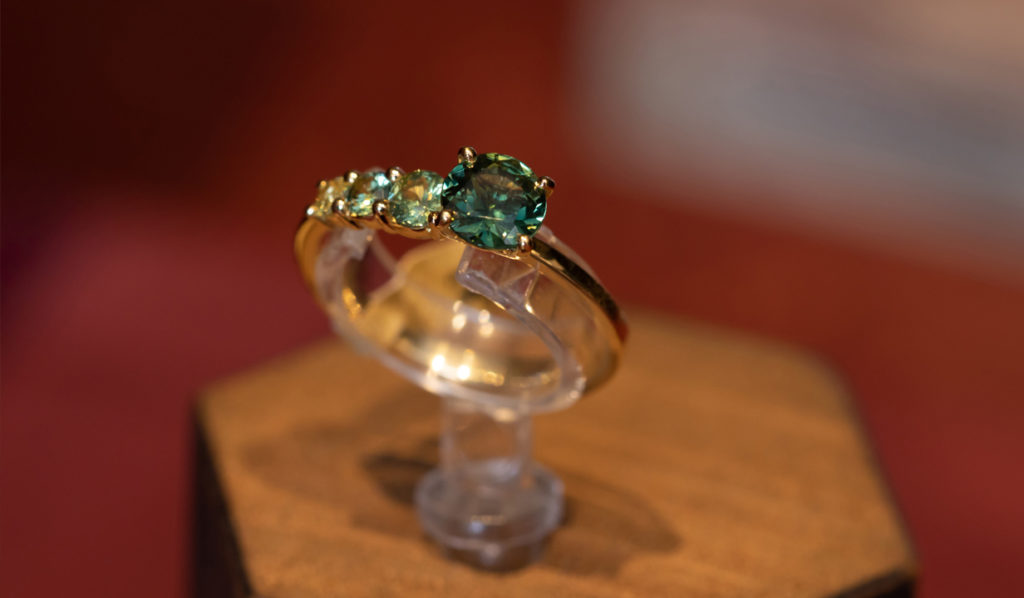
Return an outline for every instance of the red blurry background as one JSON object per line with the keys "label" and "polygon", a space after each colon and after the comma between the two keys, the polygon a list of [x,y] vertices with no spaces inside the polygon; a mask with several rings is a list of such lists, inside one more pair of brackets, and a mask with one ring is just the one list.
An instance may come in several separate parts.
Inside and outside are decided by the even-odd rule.
{"label": "red blurry background", "polygon": [[[1024,533],[1021,425],[1024,421],[1024,268],[1017,246],[997,245],[998,259],[959,260],[964,236],[943,227],[902,225],[908,244],[875,242],[796,219],[793,225],[738,206],[774,205],[781,188],[755,181],[717,185],[680,155],[672,184],[609,168],[608,152],[627,143],[581,108],[591,89],[579,73],[593,57],[579,41],[591,4],[554,2],[480,3],[469,5],[256,2],[44,3],[10,0],[3,5],[2,428],[0,435],[0,592],[5,596],[181,596],[187,594],[190,478],[188,412],[193,392],[210,381],[326,334],[325,322],[300,283],[290,255],[291,235],[318,179],[347,169],[395,163],[444,171],[460,144],[514,154],[559,181],[549,223],[590,262],[622,301],[780,338],[817,350],[843,373],[856,396],[922,558],[921,596],[1012,595],[1022,591],[1019,575]],[[613,233],[594,232],[603,215],[645,212]]]}

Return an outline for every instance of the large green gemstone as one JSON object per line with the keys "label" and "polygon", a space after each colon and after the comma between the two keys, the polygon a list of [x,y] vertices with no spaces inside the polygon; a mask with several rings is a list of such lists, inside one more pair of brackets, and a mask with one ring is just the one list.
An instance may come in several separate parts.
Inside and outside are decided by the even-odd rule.
{"label": "large green gemstone", "polygon": [[486,249],[516,249],[520,235],[532,236],[540,228],[546,213],[546,196],[537,185],[537,178],[529,167],[513,157],[494,153],[487,153],[477,157],[472,165],[461,163],[451,170],[444,181],[442,189],[442,206],[453,213],[450,229],[462,239],[471,244]]}
{"label": "large green gemstone", "polygon": [[349,189],[347,198],[344,205],[344,214],[351,217],[363,217],[370,216],[373,212],[373,203],[378,200],[387,200],[392,184],[383,171],[379,169],[373,169],[359,175]]}
{"label": "large green gemstone", "polygon": [[427,227],[429,213],[441,211],[441,190],[443,179],[436,173],[424,170],[415,170],[402,176],[394,185],[389,196],[389,206],[390,214],[399,225],[412,229],[420,230]]}

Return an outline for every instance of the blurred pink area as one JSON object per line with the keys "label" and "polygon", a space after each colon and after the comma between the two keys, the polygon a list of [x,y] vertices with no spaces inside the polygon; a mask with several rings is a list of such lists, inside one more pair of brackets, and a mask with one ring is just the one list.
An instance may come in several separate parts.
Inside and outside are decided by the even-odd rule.
{"label": "blurred pink area", "polygon": [[[984,223],[955,228],[965,193],[941,224],[913,218],[936,204],[907,208],[882,241],[863,223],[886,219],[886,202],[899,202],[907,182],[868,181],[875,196],[865,207],[815,215],[814,195],[856,199],[839,177],[862,166],[856,159],[833,170],[809,168],[804,182],[797,168],[762,171],[757,152],[736,154],[748,175],[725,181],[700,160],[701,134],[662,120],[660,154],[644,155],[644,143],[621,132],[637,113],[672,114],[659,98],[631,94],[620,123],[590,76],[617,72],[593,44],[611,5],[524,2],[512,10],[502,5],[399,5],[158,2],[142,5],[7,2],[3,22],[3,398],[0,404],[0,594],[15,596],[182,596],[188,592],[190,445],[187,414],[193,393],[205,384],[327,334],[327,325],[301,285],[291,257],[291,235],[318,179],[347,169],[395,163],[444,171],[462,144],[514,154],[559,181],[549,224],[588,260],[621,300],[805,344],[834,363],[852,387],[922,558],[921,596],[1014,595],[1022,590],[1016,570],[1024,543],[1024,482],[1019,474],[1024,416],[1024,279],[1016,243],[991,243],[977,259],[952,259],[988,237]],[[614,233],[594,234],[594,218],[642,211]],[[1000,239],[1016,226],[1013,203],[999,220]],[[657,165],[664,176],[637,176],[642,163]],[[928,7],[911,2],[906,14],[928,17]],[[984,96],[984,80],[962,82]]]}

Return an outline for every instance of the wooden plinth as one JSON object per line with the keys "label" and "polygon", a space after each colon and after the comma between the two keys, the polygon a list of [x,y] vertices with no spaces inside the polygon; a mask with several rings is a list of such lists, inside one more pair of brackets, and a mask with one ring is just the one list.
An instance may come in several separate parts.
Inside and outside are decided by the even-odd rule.
{"label": "wooden plinth", "polygon": [[561,475],[567,486],[567,518],[538,563],[512,573],[492,574],[445,560],[418,528],[411,501],[416,480],[437,462],[437,401],[336,340],[322,342],[208,388],[198,404],[197,582],[200,595],[279,597],[373,596],[663,596],[710,597],[799,596],[910,596],[915,572],[911,547],[840,382],[819,361],[788,347],[713,328],[632,313],[632,334],[624,362],[614,381],[568,411],[536,418],[536,458]]}

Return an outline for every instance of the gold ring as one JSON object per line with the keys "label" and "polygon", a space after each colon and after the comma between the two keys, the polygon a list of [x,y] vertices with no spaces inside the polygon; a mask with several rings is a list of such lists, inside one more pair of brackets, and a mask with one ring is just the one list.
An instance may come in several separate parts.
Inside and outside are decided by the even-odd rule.
{"label": "gold ring", "polygon": [[[563,408],[606,381],[616,369],[628,329],[614,300],[585,263],[542,225],[555,182],[539,176],[517,159],[499,154],[477,154],[471,147],[460,148],[458,163],[446,177],[422,169],[407,173],[396,167],[352,172],[321,182],[295,237],[295,252],[303,277],[338,332],[358,348],[372,354],[390,368],[435,394],[474,401],[489,408],[539,411]],[[377,238],[378,231],[433,242],[421,244],[396,260]]]}

